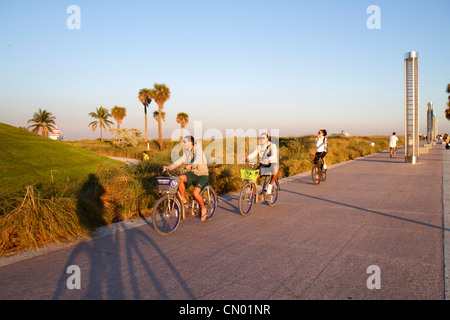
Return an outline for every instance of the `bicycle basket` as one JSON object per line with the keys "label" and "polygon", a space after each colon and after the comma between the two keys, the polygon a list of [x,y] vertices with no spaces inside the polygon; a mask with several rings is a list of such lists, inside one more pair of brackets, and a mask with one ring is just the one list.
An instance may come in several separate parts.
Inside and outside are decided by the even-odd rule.
{"label": "bicycle basket", "polygon": [[259,174],[259,169],[247,169],[241,168],[240,170],[241,178],[245,180],[251,180],[256,183],[257,178]]}
{"label": "bicycle basket", "polygon": [[174,194],[177,192],[179,183],[180,182],[180,178],[176,176],[172,177],[166,177],[158,176],[160,177],[156,177],[158,185],[158,189],[160,193],[165,193]]}

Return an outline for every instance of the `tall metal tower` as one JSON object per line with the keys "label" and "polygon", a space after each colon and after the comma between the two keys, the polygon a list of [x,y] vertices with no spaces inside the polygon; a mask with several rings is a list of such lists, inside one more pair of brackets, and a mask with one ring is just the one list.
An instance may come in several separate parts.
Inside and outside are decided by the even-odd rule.
{"label": "tall metal tower", "polygon": [[427,105],[427,143],[432,143],[434,139],[433,136],[434,138],[434,122],[433,103],[431,102],[430,101]]}
{"label": "tall metal tower", "polygon": [[414,51],[405,54],[404,64],[405,80],[405,162],[415,164],[419,159],[419,115],[418,111],[419,101],[418,68],[418,53]]}

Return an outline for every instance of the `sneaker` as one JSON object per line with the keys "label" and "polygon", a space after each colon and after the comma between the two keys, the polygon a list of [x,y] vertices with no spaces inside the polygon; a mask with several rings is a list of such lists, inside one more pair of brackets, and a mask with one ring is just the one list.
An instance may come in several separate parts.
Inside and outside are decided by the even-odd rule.
{"label": "sneaker", "polygon": [[326,170],[327,169],[327,165],[325,163],[323,166],[323,170]]}
{"label": "sneaker", "polygon": [[270,183],[267,187],[266,192],[267,194],[271,194],[272,192],[272,186]]}

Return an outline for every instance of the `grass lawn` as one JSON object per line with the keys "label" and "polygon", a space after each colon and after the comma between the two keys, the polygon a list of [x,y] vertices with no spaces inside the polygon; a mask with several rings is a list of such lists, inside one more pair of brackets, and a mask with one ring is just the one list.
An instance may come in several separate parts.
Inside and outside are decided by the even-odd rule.
{"label": "grass lawn", "polygon": [[54,141],[48,138],[32,133],[25,129],[11,126],[0,122],[0,197],[23,190],[26,185],[39,183],[46,184],[52,183],[52,176],[55,183],[67,181],[67,179],[74,180],[82,179],[92,173],[97,173],[99,166],[106,169],[116,166],[126,166],[123,162],[117,161],[90,151],[64,143],[60,141]]}

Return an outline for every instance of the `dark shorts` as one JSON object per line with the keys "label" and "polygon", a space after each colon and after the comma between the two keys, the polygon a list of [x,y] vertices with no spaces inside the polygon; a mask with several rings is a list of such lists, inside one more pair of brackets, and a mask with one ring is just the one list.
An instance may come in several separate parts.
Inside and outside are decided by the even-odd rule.
{"label": "dark shorts", "polygon": [[194,187],[199,187],[202,191],[207,184],[208,184],[209,180],[209,176],[204,175],[202,176],[198,176],[195,174],[191,172],[186,172],[185,175],[187,179],[186,189],[187,188],[188,188],[192,185],[194,185]]}
{"label": "dark shorts", "polygon": [[317,164],[319,158],[323,158],[322,159],[326,156],[327,152],[325,151],[323,152],[316,152],[314,159],[314,164]]}

